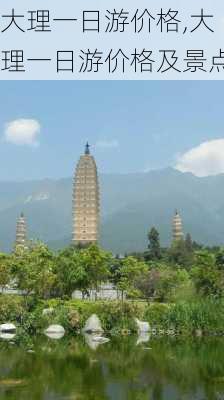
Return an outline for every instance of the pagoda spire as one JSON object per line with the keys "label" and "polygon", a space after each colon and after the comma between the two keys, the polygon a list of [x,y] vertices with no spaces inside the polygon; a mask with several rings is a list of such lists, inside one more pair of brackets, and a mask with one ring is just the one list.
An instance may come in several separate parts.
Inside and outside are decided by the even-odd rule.
{"label": "pagoda spire", "polygon": [[90,146],[88,142],[88,140],[85,146],[85,155],[89,155],[90,153]]}

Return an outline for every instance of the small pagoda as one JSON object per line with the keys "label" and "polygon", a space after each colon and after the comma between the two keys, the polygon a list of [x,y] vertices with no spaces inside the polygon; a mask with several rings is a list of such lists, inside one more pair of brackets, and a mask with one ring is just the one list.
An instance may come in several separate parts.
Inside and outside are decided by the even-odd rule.
{"label": "small pagoda", "polygon": [[27,243],[27,229],[25,216],[22,212],[17,220],[16,230],[16,234],[15,247],[19,247],[18,246],[25,248]]}
{"label": "small pagoda", "polygon": [[184,239],[183,229],[182,224],[182,220],[180,215],[176,209],[175,214],[173,220],[173,242],[179,241]]}

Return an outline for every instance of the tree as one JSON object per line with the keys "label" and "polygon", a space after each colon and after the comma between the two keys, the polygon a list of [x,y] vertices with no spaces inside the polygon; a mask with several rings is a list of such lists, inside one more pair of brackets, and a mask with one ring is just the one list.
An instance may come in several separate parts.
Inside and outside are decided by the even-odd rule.
{"label": "tree", "polygon": [[148,301],[151,299],[156,297],[156,293],[157,289],[160,279],[160,272],[158,269],[154,268],[150,270],[140,276],[136,281],[136,286],[141,292],[141,296]]}
{"label": "tree", "polygon": [[118,256],[116,256],[112,261],[110,267],[110,278],[114,285],[117,285],[120,279],[120,272],[122,265],[122,259]]}
{"label": "tree", "polygon": [[[192,266],[193,262],[193,255],[194,257],[193,251],[189,251],[186,245],[186,242],[186,241],[181,239],[173,242],[170,249],[168,251],[168,260],[170,263],[178,265],[185,268],[189,268]],[[187,245],[189,245],[188,241]]]}
{"label": "tree", "polygon": [[220,270],[224,271],[224,249],[219,249],[219,250],[215,257],[216,257],[215,261],[216,267]]}
{"label": "tree", "polygon": [[49,250],[47,246],[40,242],[33,244],[31,248],[24,249],[18,248],[16,250],[13,254],[11,259],[12,267],[12,272],[18,289],[22,291],[26,297],[27,296],[31,295],[35,297],[44,298],[49,297],[52,289],[54,287],[56,280],[56,276],[54,272],[54,258],[53,253]]}
{"label": "tree", "polygon": [[84,296],[91,289],[98,291],[100,284],[108,279],[110,275],[110,267],[112,263],[112,255],[109,253],[100,249],[97,245],[93,244],[85,248],[78,249],[73,246],[66,248],[57,254],[55,264],[55,270],[57,277],[57,291],[60,296],[66,295],[70,297],[75,290],[80,290]]}
{"label": "tree", "polygon": [[92,244],[86,249],[80,251],[81,261],[84,268],[88,276],[88,281],[91,289],[98,291],[100,284],[108,279],[110,275],[110,268],[112,261],[112,257],[111,253],[105,251],[100,249],[96,244]]}
{"label": "tree", "polygon": [[148,238],[149,242],[148,247],[149,250],[148,255],[150,260],[157,260],[161,259],[161,251],[159,233],[154,226],[152,228],[148,234]]}
{"label": "tree", "polygon": [[124,294],[124,290],[129,296],[139,297],[141,296],[141,292],[137,286],[137,281],[138,283],[139,279],[146,275],[148,271],[148,266],[143,262],[136,260],[133,256],[129,256],[122,261],[122,265],[119,271],[119,276],[120,278],[117,286]]}
{"label": "tree", "polygon": [[211,253],[207,250],[196,252],[195,264],[191,272],[191,275],[197,291],[201,296],[207,296],[215,298],[219,298],[223,297],[224,293],[224,276],[223,272],[216,264],[216,259],[215,255]]}
{"label": "tree", "polygon": [[10,260],[10,256],[3,253],[0,253],[0,287],[3,289],[10,283],[12,278],[11,273]]}
{"label": "tree", "polygon": [[186,250],[190,253],[194,252],[193,251],[193,244],[191,236],[188,232],[185,239],[185,244]]}
{"label": "tree", "polygon": [[181,292],[186,293],[190,286],[190,280],[188,272],[184,269],[180,268],[173,269],[173,268],[163,264],[159,268],[159,278],[156,283],[156,287],[155,296],[157,301],[164,302],[170,302],[175,301],[178,296],[180,296]]}
{"label": "tree", "polygon": [[70,297],[75,290],[80,290],[84,295],[89,287],[90,283],[88,273],[84,265],[81,251],[79,251],[72,246],[63,250],[57,255],[56,260],[57,287],[59,295],[66,295]]}

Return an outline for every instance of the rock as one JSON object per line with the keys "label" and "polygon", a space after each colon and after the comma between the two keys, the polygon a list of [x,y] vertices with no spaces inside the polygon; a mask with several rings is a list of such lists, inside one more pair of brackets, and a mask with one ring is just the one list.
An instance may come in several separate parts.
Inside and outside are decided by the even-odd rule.
{"label": "rock", "polygon": [[55,310],[51,307],[43,309],[42,314],[44,316],[52,315],[54,311]]}
{"label": "rock", "polygon": [[135,321],[137,325],[139,333],[140,332],[148,332],[150,331],[150,327],[149,323],[144,321],[140,321],[139,319],[135,318]]}
{"label": "rock", "polygon": [[83,332],[90,333],[102,333],[103,331],[100,320],[96,314],[92,314],[87,320],[83,329]]}
{"label": "rock", "polygon": [[65,333],[65,329],[60,325],[51,325],[44,331],[45,335],[52,339],[53,339],[57,340],[62,338],[63,337]]}
{"label": "rock", "polygon": [[6,324],[1,324],[0,327],[0,332],[14,332],[16,330],[16,326],[14,324],[10,323],[4,323]]}
{"label": "rock", "polygon": [[202,337],[203,333],[201,329],[196,329],[195,331],[195,335],[198,337]]}

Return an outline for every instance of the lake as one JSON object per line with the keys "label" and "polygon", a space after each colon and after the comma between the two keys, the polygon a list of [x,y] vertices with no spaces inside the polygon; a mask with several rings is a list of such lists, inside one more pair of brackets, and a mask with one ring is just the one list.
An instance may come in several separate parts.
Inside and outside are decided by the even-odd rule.
{"label": "lake", "polygon": [[7,400],[101,400],[205,400],[224,400],[224,338],[200,338],[192,340],[183,338],[151,338],[148,342],[146,337],[113,337],[108,343],[100,344],[90,336],[84,337],[65,337],[59,340],[54,340],[43,336],[22,347],[12,342],[0,340],[0,400]]}

